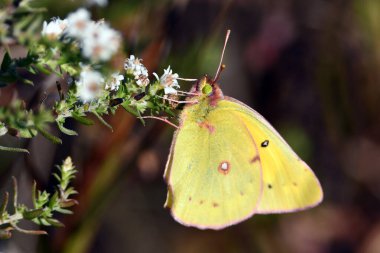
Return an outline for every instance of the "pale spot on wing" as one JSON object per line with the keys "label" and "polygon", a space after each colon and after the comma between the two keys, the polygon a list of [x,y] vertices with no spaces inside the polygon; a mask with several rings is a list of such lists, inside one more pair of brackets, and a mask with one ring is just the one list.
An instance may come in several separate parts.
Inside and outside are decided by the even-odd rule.
{"label": "pale spot on wing", "polygon": [[220,163],[218,167],[218,171],[221,173],[225,175],[229,173],[231,166],[229,162],[228,161],[224,161]]}

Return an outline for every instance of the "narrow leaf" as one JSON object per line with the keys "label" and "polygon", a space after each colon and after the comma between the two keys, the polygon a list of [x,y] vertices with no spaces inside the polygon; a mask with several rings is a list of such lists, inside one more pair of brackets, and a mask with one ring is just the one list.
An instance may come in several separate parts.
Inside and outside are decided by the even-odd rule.
{"label": "narrow leaf", "polygon": [[37,191],[36,187],[37,189],[36,185],[36,181],[34,181],[32,187],[32,198],[33,206],[35,209],[37,205],[36,198],[36,191]]}
{"label": "narrow leaf", "polygon": [[38,217],[43,213],[43,209],[40,208],[40,209],[27,210],[23,212],[23,218],[30,220],[31,220]]}
{"label": "narrow leaf", "polygon": [[18,191],[17,179],[14,177],[12,177],[13,186],[14,194],[13,201],[13,205],[16,211],[17,208],[17,205]]}
{"label": "narrow leaf", "polygon": [[76,113],[72,113],[72,117],[80,123],[84,125],[93,125],[94,123],[93,121],[85,117],[81,116]]}
{"label": "narrow leaf", "polygon": [[26,149],[20,148],[8,147],[0,146],[0,151],[16,152],[21,152],[28,153],[29,155],[29,151]]}
{"label": "narrow leaf", "polygon": [[64,227],[64,224],[59,221],[59,220],[51,218],[46,218],[46,220],[49,224],[54,226],[57,227]]}
{"label": "narrow leaf", "polygon": [[79,134],[76,131],[69,129],[63,126],[63,123],[57,122],[58,128],[61,129],[59,130],[65,134],[73,136],[77,136]]}
{"label": "narrow leaf", "polygon": [[40,126],[36,126],[37,131],[40,133],[46,138],[51,141],[55,144],[62,144],[62,140],[59,138],[53,135],[41,127]]}
{"label": "narrow leaf", "polygon": [[11,60],[10,56],[8,52],[6,52],[3,58],[3,59],[0,69],[2,71],[6,71],[10,66],[12,62],[12,58]]}
{"label": "narrow leaf", "polygon": [[1,218],[3,214],[6,210],[8,203],[9,197],[9,193],[7,192],[5,192],[4,196],[4,200],[0,207],[0,218]]}
{"label": "narrow leaf", "polygon": [[94,111],[93,113],[99,120],[99,121],[113,132],[113,130],[112,126],[105,121],[98,113]]}

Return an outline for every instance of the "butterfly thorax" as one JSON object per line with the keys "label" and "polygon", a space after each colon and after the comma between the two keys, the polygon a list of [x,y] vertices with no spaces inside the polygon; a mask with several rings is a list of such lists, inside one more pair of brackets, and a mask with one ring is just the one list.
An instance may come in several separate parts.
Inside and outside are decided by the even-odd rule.
{"label": "butterfly thorax", "polygon": [[213,110],[215,109],[218,102],[220,100],[224,97],[222,92],[218,85],[212,80],[206,76],[204,76],[194,84],[191,90],[192,93],[197,93],[197,95],[193,96],[188,99],[190,101],[194,101],[194,104],[188,104],[184,109],[181,115],[181,119],[184,120],[184,118],[195,121],[199,123],[203,122],[207,119],[207,115]]}

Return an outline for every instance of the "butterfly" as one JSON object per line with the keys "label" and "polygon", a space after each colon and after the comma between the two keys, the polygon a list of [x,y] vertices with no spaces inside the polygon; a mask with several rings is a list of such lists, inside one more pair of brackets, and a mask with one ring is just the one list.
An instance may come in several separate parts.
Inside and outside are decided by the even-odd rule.
{"label": "butterfly", "polygon": [[247,219],[256,214],[284,213],[302,210],[316,206],[323,200],[323,194],[321,186],[316,176],[306,163],[300,159],[286,142],[264,117],[250,107],[235,99],[225,96],[215,81],[203,76],[193,87],[190,94],[197,94],[188,98],[189,103],[185,106],[180,115],[180,125],[174,135],[165,171],[164,178],[168,186],[168,192],[165,207],[170,208],[171,213],[175,220],[184,225],[204,229],[222,229]]}

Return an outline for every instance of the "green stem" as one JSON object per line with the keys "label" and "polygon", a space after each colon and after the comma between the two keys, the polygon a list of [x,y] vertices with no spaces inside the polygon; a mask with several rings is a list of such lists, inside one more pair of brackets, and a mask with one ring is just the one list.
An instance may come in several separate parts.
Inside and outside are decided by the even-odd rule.
{"label": "green stem", "polygon": [[0,221],[0,226],[6,225],[7,224],[11,224],[13,227],[13,223],[14,224],[23,219],[23,215],[20,213],[16,213],[10,216],[6,219]]}

